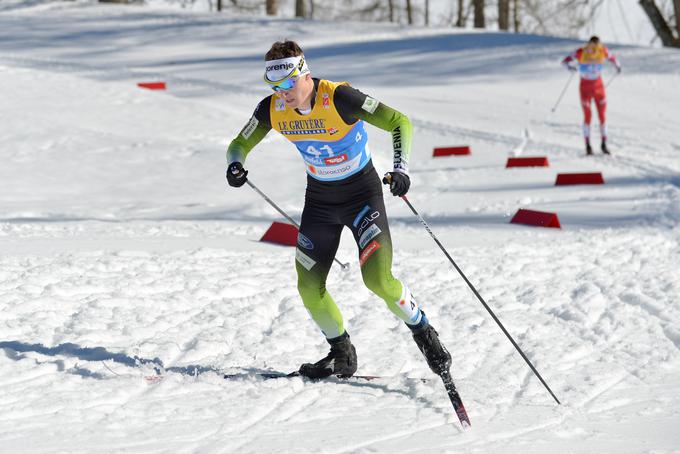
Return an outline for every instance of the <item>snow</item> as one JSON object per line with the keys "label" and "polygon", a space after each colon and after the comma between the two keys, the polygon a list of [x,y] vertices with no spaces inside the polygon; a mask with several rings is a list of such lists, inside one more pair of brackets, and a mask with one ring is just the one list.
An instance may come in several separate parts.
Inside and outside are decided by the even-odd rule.
{"label": "snow", "polygon": [[[579,42],[539,36],[398,27],[385,24],[307,22],[186,12],[160,8],[107,6],[81,2],[12,2],[0,8],[0,390],[0,451],[28,453],[416,452],[519,453],[680,453],[680,274],[680,138],[679,109],[680,53],[672,50],[613,45],[625,68],[609,87],[608,115],[613,156],[583,157],[576,81],[572,81],[556,113],[549,112],[569,77],[558,64]],[[272,41],[285,37],[301,41],[314,75],[346,81],[411,116],[415,131],[410,200],[563,402],[557,406],[403,202],[385,195],[395,246],[395,272],[409,284],[454,356],[452,374],[470,415],[473,429],[463,432],[440,383],[432,375],[403,325],[362,285],[354,241],[344,236],[337,258],[352,265],[346,273],[335,265],[327,285],[340,305],[359,356],[359,373],[385,376],[376,382],[308,383],[300,379],[262,380],[253,375],[259,371],[287,372],[326,353],[327,346],[297,296],[293,250],[257,241],[278,214],[249,188],[231,189],[224,180],[224,150],[268,89],[260,83],[262,56]],[[247,160],[251,180],[296,219],[302,211],[305,181],[303,166],[293,147],[272,132]],[[557,212],[563,229],[544,229],[508,224],[518,208]],[[522,142],[525,129],[529,134],[522,156],[548,155],[549,168],[504,169],[506,158]],[[378,172],[390,170],[390,135],[370,127],[370,142]],[[606,185],[554,187],[557,172],[602,172]],[[433,146],[470,144],[472,156],[431,159]],[[141,90],[136,82],[166,80],[167,92]],[[240,378],[224,381],[223,373],[238,374]]]}

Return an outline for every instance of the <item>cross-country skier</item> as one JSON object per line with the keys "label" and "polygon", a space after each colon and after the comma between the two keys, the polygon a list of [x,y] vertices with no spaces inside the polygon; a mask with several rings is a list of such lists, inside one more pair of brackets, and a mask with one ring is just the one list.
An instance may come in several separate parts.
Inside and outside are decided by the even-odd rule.
{"label": "cross-country skier", "polygon": [[[615,56],[610,53],[597,36],[592,36],[584,47],[578,49],[563,59],[562,64],[570,71],[579,71],[581,79],[580,84],[580,97],[584,115],[583,134],[585,139],[587,155],[592,155],[593,151],[590,142],[591,101],[594,101],[597,109],[600,124],[601,140],[601,151],[605,154],[610,154],[606,144],[607,140],[606,111],[606,100],[605,87],[601,75],[605,60],[609,60],[620,74],[621,66]],[[578,66],[571,63],[576,62]]]}
{"label": "cross-country skier", "polygon": [[296,265],[299,293],[305,306],[330,345],[330,354],[315,363],[304,363],[299,370],[301,375],[311,378],[334,376],[350,377],[357,371],[357,356],[337,305],[326,289],[326,279],[338,247],[343,226],[350,229],[358,246],[358,254],[364,283],[374,293],[384,300],[390,310],[412,330],[413,337],[431,369],[438,374],[449,369],[451,357],[406,285],[392,275],[392,246],[384,202],[381,182],[371,160],[364,121],[393,134],[394,168],[389,172],[391,193],[395,196],[405,196],[410,186],[408,164],[411,147],[412,125],[406,116],[357,90],[344,81],[339,83],[312,77],[302,50],[294,41],[275,42],[265,56],[264,83],[275,92],[261,101],[247,124],[229,146],[227,153],[228,166],[226,177],[230,186],[239,187],[245,183],[248,172],[243,165],[249,152],[273,128],[296,146],[301,155],[307,169],[307,187],[296,251]]}

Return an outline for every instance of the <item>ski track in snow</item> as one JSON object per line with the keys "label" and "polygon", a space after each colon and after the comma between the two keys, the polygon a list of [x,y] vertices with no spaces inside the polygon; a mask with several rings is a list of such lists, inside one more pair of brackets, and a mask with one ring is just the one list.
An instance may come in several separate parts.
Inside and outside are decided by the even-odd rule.
{"label": "ski track in snow", "polygon": [[[641,453],[679,453],[680,394],[679,257],[680,169],[673,129],[659,127],[659,114],[644,101],[652,92],[668,119],[680,115],[667,86],[677,80],[675,53],[621,47],[633,72],[610,88],[613,156],[584,161],[578,135],[578,103],[568,97],[555,115],[547,115],[556,82],[553,53],[570,50],[574,42],[518,35],[506,49],[500,36],[480,34],[489,54],[484,56],[468,34],[378,26],[365,34],[365,24],[346,24],[353,37],[314,22],[226,18],[153,9],[103,7],[78,3],[37,4],[36,10],[0,10],[0,29],[17,30],[28,22],[26,36],[0,43],[0,80],[9,109],[0,107],[4,184],[0,204],[0,452],[138,452],[149,453],[298,452]],[[352,264],[349,272],[332,271],[327,286],[341,308],[359,355],[359,372],[387,377],[375,382],[308,383],[299,378],[262,381],[252,374],[268,371],[289,372],[328,349],[298,298],[292,250],[256,242],[277,214],[250,192],[225,191],[222,171],[225,140],[238,132],[264,91],[251,85],[261,69],[250,61],[285,29],[309,43],[319,67],[364,82],[367,91],[410,113],[415,132],[411,199],[564,404],[558,408],[405,206],[387,197],[395,243],[395,273],[407,281],[453,355],[453,376],[473,423],[472,430],[462,431],[439,380],[431,374],[406,330],[362,284],[353,243],[344,237],[337,257]],[[300,164],[281,139],[270,135],[249,159],[252,175],[286,210],[299,217],[304,186]],[[518,207],[559,210],[564,230],[557,232],[506,225]],[[412,82],[418,67],[430,67],[432,86],[375,83],[374,74],[390,74],[381,53],[388,52]],[[507,155],[521,140],[524,127],[531,131],[524,155],[547,154],[551,168],[504,170]],[[605,174],[605,187],[553,188],[555,172],[598,169]],[[432,145],[471,143],[474,155],[463,159],[430,160]],[[371,131],[376,167],[389,169],[389,135]],[[133,86],[143,78],[168,81],[168,93],[148,93]],[[517,52],[542,43],[535,69],[516,60]],[[370,70],[355,62],[345,67],[322,54],[374,62]],[[207,45],[217,36],[227,37],[221,54]],[[451,73],[448,51],[461,63],[461,74]],[[494,58],[513,63],[493,70]],[[223,380],[222,373],[244,374],[243,378]],[[50,39],[50,50],[35,45]],[[282,186],[281,172],[291,181]]]}

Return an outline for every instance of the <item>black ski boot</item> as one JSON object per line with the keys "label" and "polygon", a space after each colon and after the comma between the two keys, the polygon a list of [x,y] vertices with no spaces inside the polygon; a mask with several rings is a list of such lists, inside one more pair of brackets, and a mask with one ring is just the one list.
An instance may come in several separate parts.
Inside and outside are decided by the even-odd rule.
{"label": "black ski boot", "polygon": [[586,142],[586,155],[593,155],[593,151],[591,146],[589,142]]}
{"label": "black ski boot", "polygon": [[451,365],[451,357],[448,351],[440,342],[437,332],[429,323],[422,328],[413,330],[412,332],[414,340],[422,353],[425,357],[430,368],[435,374],[440,375],[444,372],[448,372]]}
{"label": "black ski boot", "polygon": [[610,155],[611,154],[607,147],[606,142],[605,140],[602,140],[601,145],[601,149],[602,153],[606,155]]}
{"label": "black ski boot", "polygon": [[331,347],[330,353],[324,358],[313,364],[309,363],[303,364],[299,370],[300,375],[313,379],[319,379],[328,377],[334,375],[344,379],[350,377],[357,371],[357,358],[355,348],[351,343],[349,334],[347,332],[336,338],[327,340]]}

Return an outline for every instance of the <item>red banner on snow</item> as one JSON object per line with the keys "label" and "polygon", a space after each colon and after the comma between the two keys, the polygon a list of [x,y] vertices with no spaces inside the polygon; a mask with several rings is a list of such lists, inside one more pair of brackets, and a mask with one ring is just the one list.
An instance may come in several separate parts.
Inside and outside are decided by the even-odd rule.
{"label": "red banner on snow", "polygon": [[165,82],[141,82],[136,84],[142,88],[153,90],[165,90],[166,86]]}
{"label": "red banner on snow", "polygon": [[570,173],[558,174],[556,180],[555,185],[567,185],[590,184],[604,184],[604,180],[602,175],[599,171],[594,173]]}
{"label": "red banner on snow", "polygon": [[556,213],[543,212],[525,209],[519,209],[510,222],[512,223],[553,228],[562,228]]}
{"label": "red banner on snow", "polygon": [[470,155],[471,151],[469,146],[457,146],[453,147],[438,147],[434,148],[433,153],[433,157],[439,157],[455,155]]}
{"label": "red banner on snow", "polygon": [[288,246],[296,246],[297,242],[298,230],[294,225],[278,222],[273,222],[272,224],[259,241],[268,242]]}
{"label": "red banner on snow", "polygon": [[547,157],[516,157],[507,159],[506,168],[515,167],[548,167],[549,165]]}

